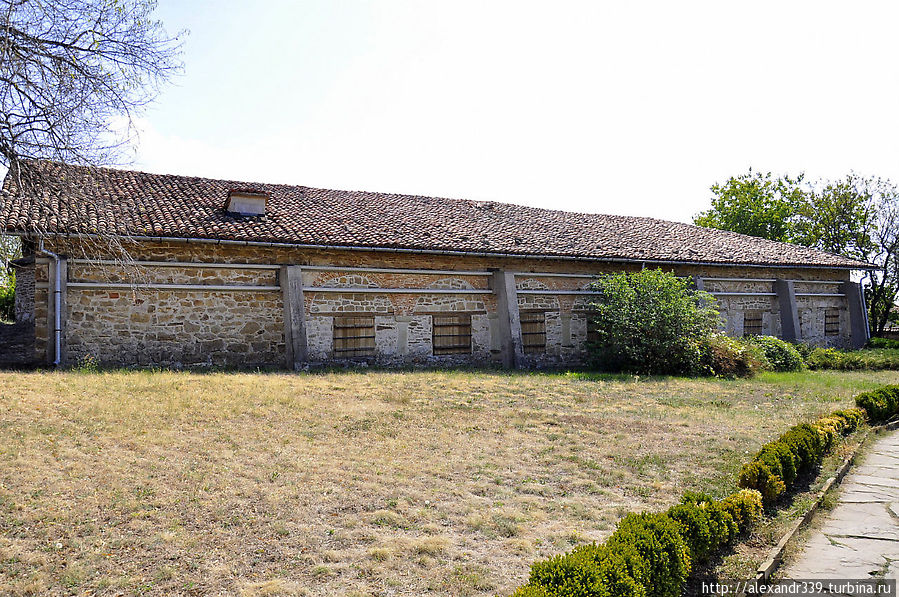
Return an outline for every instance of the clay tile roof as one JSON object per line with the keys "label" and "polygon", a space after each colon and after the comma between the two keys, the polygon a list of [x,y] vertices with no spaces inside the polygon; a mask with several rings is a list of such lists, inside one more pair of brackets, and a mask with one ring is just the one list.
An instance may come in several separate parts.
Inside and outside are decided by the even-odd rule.
{"label": "clay tile roof", "polygon": [[[65,192],[45,192],[40,199],[18,193],[18,178],[10,174],[4,179],[0,224],[13,233],[41,231],[63,234],[115,234],[142,237],[158,237],[282,243],[302,245],[395,248],[419,250],[646,261],[867,268],[867,264],[814,249],[685,224],[649,218],[565,212],[502,203],[230,181],[68,165],[45,161],[24,163],[22,175],[39,174],[47,181],[65,181]],[[246,188],[270,196],[265,217],[238,218],[223,211],[229,191]]]}

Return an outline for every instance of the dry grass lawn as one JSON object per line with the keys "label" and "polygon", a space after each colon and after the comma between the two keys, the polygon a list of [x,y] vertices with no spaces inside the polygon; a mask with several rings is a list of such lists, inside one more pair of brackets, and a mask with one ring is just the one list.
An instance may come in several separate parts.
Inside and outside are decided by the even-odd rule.
{"label": "dry grass lawn", "polygon": [[508,374],[484,372],[351,372],[295,375],[173,372],[45,373],[0,373],[0,594],[393,595],[490,595],[507,593],[525,580],[531,561],[607,535],[626,510],[664,508],[686,490],[731,491],[738,465],[763,442],[794,423],[848,404],[852,394],[879,384],[899,382],[898,372],[770,374],[751,381],[598,379],[574,374]]}

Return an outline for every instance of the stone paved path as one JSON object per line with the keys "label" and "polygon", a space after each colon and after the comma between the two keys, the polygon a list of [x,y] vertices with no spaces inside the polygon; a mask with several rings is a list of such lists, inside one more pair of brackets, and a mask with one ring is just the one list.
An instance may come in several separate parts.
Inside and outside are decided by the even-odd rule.
{"label": "stone paved path", "polygon": [[892,432],[876,439],[861,463],[852,468],[841,484],[836,507],[823,519],[819,529],[813,531],[802,552],[793,563],[778,572],[777,576],[783,578],[878,578],[899,579],[899,432]]}

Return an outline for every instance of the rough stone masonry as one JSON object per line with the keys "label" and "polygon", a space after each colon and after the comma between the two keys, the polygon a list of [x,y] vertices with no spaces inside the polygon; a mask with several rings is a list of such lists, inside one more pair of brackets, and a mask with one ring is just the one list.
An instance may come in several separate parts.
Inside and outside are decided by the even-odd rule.
{"label": "rough stone masonry", "polygon": [[[45,206],[52,192],[37,197],[18,191],[14,178],[6,177],[0,219],[7,232],[22,236],[25,258],[18,262],[16,312],[22,342],[0,333],[0,352],[9,360],[72,364],[90,359],[110,366],[300,367],[338,362],[363,362],[381,365],[497,365],[509,367],[555,367],[581,364],[590,328],[590,284],[598,274],[657,266],[689,278],[719,301],[724,330],[731,335],[768,334],[825,346],[859,346],[868,340],[863,298],[851,275],[868,265],[810,249],[660,220],[559,212],[503,204],[196,179],[41,162],[30,165],[51,181],[55,175],[67,182],[58,205]],[[127,261],[97,238],[115,234],[130,257]],[[230,213],[228,205],[250,205],[258,213]],[[247,192],[248,201],[230,200]]]}

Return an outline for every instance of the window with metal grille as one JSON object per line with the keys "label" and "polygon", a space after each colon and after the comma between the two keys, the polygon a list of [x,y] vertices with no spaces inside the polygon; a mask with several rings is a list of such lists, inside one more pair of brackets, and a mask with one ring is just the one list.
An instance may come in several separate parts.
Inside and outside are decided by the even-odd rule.
{"label": "window with metal grille", "polygon": [[840,335],[840,312],[838,308],[825,308],[824,327],[825,336],[836,336]]}
{"label": "window with metal grille", "polygon": [[763,335],[762,312],[760,311],[745,311],[743,315],[743,336]]}
{"label": "window with metal grille", "polygon": [[432,315],[432,346],[434,355],[465,354],[470,354],[472,350],[471,337],[471,316],[467,314],[454,314],[450,315]]}
{"label": "window with metal grille", "polygon": [[334,356],[338,358],[347,357],[362,357],[373,356],[375,352],[375,329],[373,316],[334,316],[333,321],[333,348]]}
{"label": "window with metal grille", "polygon": [[545,352],[546,346],[546,335],[545,312],[541,311],[521,311],[520,316],[523,349],[525,353],[540,353]]}

